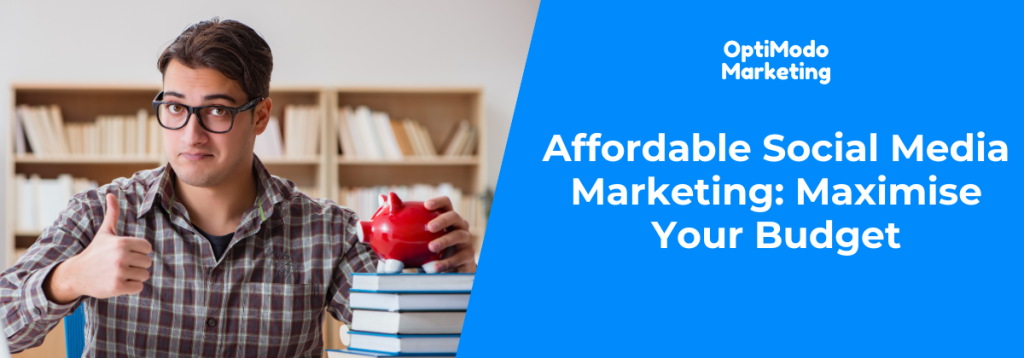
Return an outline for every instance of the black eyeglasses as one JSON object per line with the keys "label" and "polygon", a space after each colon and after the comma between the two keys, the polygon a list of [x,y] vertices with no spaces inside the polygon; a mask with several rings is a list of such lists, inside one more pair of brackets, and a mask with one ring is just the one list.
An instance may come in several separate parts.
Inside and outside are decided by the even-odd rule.
{"label": "black eyeglasses", "polygon": [[164,92],[160,92],[154,99],[153,105],[159,124],[166,129],[175,130],[184,127],[193,113],[197,115],[200,125],[209,132],[218,133],[226,133],[232,129],[234,119],[236,114],[253,108],[265,98],[257,98],[238,107],[230,107],[217,105],[192,107],[178,103],[162,101]]}

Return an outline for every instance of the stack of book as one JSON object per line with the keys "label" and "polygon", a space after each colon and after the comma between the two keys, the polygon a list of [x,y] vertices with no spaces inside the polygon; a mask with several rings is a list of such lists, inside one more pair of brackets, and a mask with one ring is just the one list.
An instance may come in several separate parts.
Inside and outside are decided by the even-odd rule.
{"label": "stack of book", "polygon": [[15,155],[22,155],[31,153],[38,157],[82,156],[135,157],[155,157],[162,153],[162,135],[156,117],[151,115],[144,109],[139,109],[135,115],[99,115],[94,122],[64,123],[59,105],[37,106],[19,105],[16,110],[15,135]]}
{"label": "stack of book", "polygon": [[270,117],[267,127],[264,132],[257,136],[254,146],[254,153],[261,158],[276,158],[280,157],[299,158],[307,158],[316,156],[319,152],[320,126],[319,108],[314,105],[287,105],[284,109],[284,129],[282,134],[281,121],[275,116]]}
{"label": "stack of book", "polygon": [[348,306],[353,310],[351,330],[342,327],[342,342],[347,342],[348,348],[344,350],[327,350],[328,358],[335,358],[413,356],[454,357],[457,350],[472,286],[474,275],[456,273],[434,274],[411,273],[389,274],[355,273]]}
{"label": "stack of book", "polygon": [[453,157],[473,155],[477,140],[476,130],[465,120],[458,122],[439,154],[426,128],[416,121],[411,119],[394,120],[385,112],[371,110],[365,106],[356,107],[346,106],[338,110],[338,136],[342,156],[346,159],[385,160],[395,161],[410,158],[433,158],[440,155]]}
{"label": "stack of book", "polygon": [[35,235],[54,222],[59,216],[60,212],[66,208],[70,199],[77,193],[89,189],[97,188],[97,182],[82,178],[74,178],[68,174],[61,174],[55,179],[41,179],[39,175],[33,174],[27,177],[25,174],[19,173],[15,175],[16,213],[16,232]]}

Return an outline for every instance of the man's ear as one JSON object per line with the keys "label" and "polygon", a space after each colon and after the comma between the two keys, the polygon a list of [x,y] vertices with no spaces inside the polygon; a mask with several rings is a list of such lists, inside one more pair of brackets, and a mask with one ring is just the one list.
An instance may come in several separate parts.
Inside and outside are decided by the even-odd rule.
{"label": "man's ear", "polygon": [[270,115],[272,106],[272,101],[270,98],[266,98],[258,104],[255,111],[255,115],[254,130],[255,135],[259,135],[263,133],[266,129],[269,122]]}

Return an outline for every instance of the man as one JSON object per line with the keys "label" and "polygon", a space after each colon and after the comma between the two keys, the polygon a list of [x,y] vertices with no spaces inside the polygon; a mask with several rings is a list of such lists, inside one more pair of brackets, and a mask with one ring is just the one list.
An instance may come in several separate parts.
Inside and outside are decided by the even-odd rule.
{"label": "man", "polygon": [[[85,356],[253,356],[280,357],[319,356],[323,353],[321,329],[324,310],[345,323],[352,317],[346,301],[352,272],[375,272],[376,254],[358,239],[359,221],[352,211],[325,200],[314,200],[296,191],[293,182],[271,176],[253,152],[254,138],[265,130],[273,103],[268,94],[273,59],[268,44],[252,29],[236,21],[214,19],[189,26],[161,55],[157,64],[163,76],[163,90],[153,103],[163,130],[168,165],[77,194],[53,225],[47,228],[22,258],[0,278],[0,314],[13,352],[39,345],[48,331],[76,308],[86,310]],[[467,222],[451,210],[449,199],[442,197],[429,200],[426,206],[444,213],[428,224],[429,231],[449,231],[428,245],[436,253],[451,247],[454,254],[438,262],[436,270],[475,272]]]}

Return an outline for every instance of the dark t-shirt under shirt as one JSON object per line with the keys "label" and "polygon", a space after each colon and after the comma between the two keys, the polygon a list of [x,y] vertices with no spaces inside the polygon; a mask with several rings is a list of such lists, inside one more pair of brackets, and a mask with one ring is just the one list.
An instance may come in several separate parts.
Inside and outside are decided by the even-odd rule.
{"label": "dark t-shirt under shirt", "polygon": [[207,233],[202,230],[198,227],[194,225],[193,226],[196,230],[209,241],[211,245],[216,259],[219,260],[225,251],[232,239],[234,234],[233,232],[226,235],[220,236],[215,236]]}

